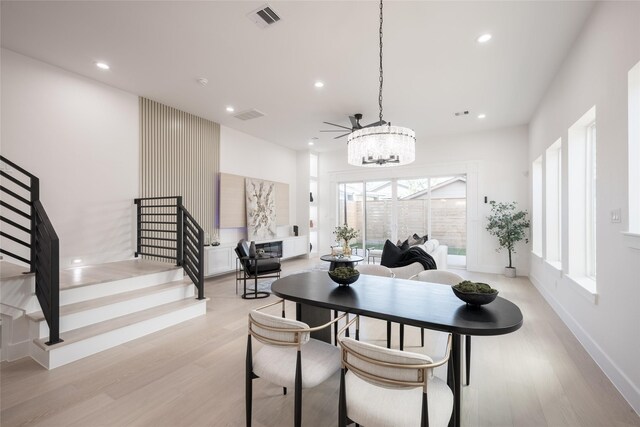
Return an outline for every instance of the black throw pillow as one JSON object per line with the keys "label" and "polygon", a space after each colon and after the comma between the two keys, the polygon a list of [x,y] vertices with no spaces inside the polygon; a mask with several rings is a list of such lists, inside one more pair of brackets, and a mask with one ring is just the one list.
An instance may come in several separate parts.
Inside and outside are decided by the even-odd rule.
{"label": "black throw pillow", "polygon": [[389,268],[393,268],[400,258],[403,252],[404,251],[389,240],[386,240],[381,257],[380,264]]}

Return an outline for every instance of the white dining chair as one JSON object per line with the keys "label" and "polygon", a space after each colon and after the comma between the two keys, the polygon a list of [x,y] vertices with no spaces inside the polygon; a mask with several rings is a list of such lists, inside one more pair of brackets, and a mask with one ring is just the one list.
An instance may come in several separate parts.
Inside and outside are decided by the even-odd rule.
{"label": "white dining chair", "polygon": [[[248,317],[249,322],[246,358],[246,426],[251,427],[253,379],[262,378],[273,384],[281,386],[285,395],[288,387],[294,387],[294,426],[300,427],[302,423],[302,390],[315,387],[325,381],[340,368],[340,351],[333,345],[310,337],[311,333],[331,326],[346,316],[345,314],[323,325],[311,328],[305,323],[290,319],[284,318],[284,300],[280,300],[251,311]],[[261,310],[282,303],[282,317],[276,316],[262,312]],[[253,355],[252,338],[264,345]]]}
{"label": "white dining chair", "polygon": [[453,409],[453,393],[444,381],[433,374],[433,369],[446,363],[450,357],[452,338],[449,334],[445,355],[441,360],[434,362],[432,358],[426,355],[385,348],[343,337],[341,332],[339,341],[341,350],[341,373],[339,401],[339,426],[343,427],[352,422],[368,427],[402,427],[417,426],[444,427],[448,425]]}
{"label": "white dining chair", "polygon": [[[465,279],[460,276],[451,272],[443,270],[426,270],[416,275],[409,279],[452,286],[458,284]],[[467,335],[465,337],[465,366],[466,364],[465,379],[466,385],[469,385],[470,381],[471,346],[471,336]],[[424,329],[421,329],[421,338],[422,346],[424,346]]]}
{"label": "white dining chair", "polygon": [[[394,278],[395,276],[394,272],[388,267],[377,264],[363,264],[355,267],[361,273],[359,274]],[[392,325],[390,321],[387,321],[387,348],[391,348],[391,327]],[[336,331],[336,337],[337,335],[337,329]]]}

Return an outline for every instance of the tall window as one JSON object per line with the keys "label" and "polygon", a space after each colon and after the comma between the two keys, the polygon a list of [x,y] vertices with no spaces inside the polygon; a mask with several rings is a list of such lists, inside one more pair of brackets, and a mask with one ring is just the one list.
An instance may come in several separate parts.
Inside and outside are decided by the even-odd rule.
{"label": "tall window", "polygon": [[546,241],[545,259],[549,262],[557,267],[561,268],[561,201],[562,161],[561,151],[562,143],[560,138],[546,150],[545,161],[545,208],[546,212],[545,219]]}
{"label": "tall window", "polygon": [[629,210],[629,232],[637,234],[640,234],[640,62],[629,71],[628,81],[629,91],[629,106],[628,110],[629,134],[628,150]]}
{"label": "tall window", "polygon": [[586,129],[586,154],[585,181],[586,201],[585,205],[586,227],[586,275],[595,281],[596,275],[596,124],[594,120]]}
{"label": "tall window", "polygon": [[538,256],[542,257],[542,157],[538,157],[532,164],[532,193],[533,197],[532,228],[533,235],[532,236],[533,244],[532,251]]}
{"label": "tall window", "polygon": [[569,129],[568,154],[568,207],[569,227],[568,231],[569,243],[568,251],[569,257],[569,276],[590,291],[595,292],[596,268],[596,225],[597,221],[596,208],[596,185],[597,181],[596,170],[596,108],[593,107]]}

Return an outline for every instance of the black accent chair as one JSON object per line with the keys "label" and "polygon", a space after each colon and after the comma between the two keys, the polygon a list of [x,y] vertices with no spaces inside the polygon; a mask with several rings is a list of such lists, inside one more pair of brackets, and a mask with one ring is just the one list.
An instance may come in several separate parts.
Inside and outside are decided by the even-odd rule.
{"label": "black accent chair", "polygon": [[[267,278],[280,278],[281,268],[280,257],[269,256],[246,259],[249,255],[249,244],[245,239],[241,239],[234,250],[237,256],[236,265],[236,293],[237,295],[239,282],[243,281],[243,290],[242,299],[254,299],[269,297],[269,292],[263,291],[258,291],[258,279]],[[247,279],[253,279],[255,287],[253,291],[247,292]]]}

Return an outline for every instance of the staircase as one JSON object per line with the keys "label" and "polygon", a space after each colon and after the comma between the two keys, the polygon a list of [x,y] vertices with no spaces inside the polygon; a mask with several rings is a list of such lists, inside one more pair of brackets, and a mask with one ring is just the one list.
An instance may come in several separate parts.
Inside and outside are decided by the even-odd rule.
{"label": "staircase", "polygon": [[[39,199],[39,179],[24,169],[0,155],[1,196],[0,233],[0,253],[9,259],[0,263],[0,360],[14,360],[29,355],[49,370],[207,313],[204,294],[203,257],[204,231],[182,204],[182,196],[136,198],[137,228],[135,259],[59,270],[59,239]],[[142,254],[146,259],[137,259]]]}
{"label": "staircase", "polygon": [[4,261],[0,265],[2,273],[1,284],[3,313],[9,308],[18,314],[22,312],[27,322],[21,326],[18,315],[13,330],[27,329],[29,335],[20,337],[12,333],[13,346],[21,345],[23,356],[14,351],[7,355],[7,360],[28,355],[47,369],[55,368],[202,315],[206,314],[206,299],[196,299],[194,286],[190,279],[185,277],[182,268],[166,263],[137,259],[91,266],[77,267],[61,271],[60,283],[60,316],[59,321],[60,335],[63,341],[52,345],[47,345],[49,331],[47,323],[35,297],[34,275],[13,274],[21,268]]}

